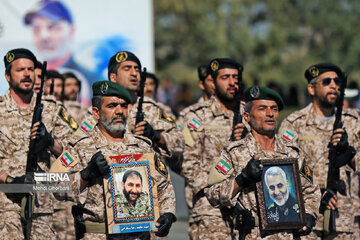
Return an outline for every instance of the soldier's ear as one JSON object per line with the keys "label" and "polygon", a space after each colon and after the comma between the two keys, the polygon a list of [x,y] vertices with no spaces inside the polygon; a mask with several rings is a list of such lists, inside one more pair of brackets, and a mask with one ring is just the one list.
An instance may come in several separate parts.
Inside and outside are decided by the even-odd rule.
{"label": "soldier's ear", "polygon": [[98,108],[96,107],[92,107],[92,109],[93,115],[96,120],[99,120],[100,118],[100,113]]}
{"label": "soldier's ear", "polygon": [[10,83],[11,76],[7,73],[5,71],[5,77],[8,83]]}
{"label": "soldier's ear", "polygon": [[110,73],[109,78],[109,80],[116,83],[116,79],[117,75],[114,73]]}
{"label": "soldier's ear", "polygon": [[244,112],[243,116],[245,121],[248,122],[250,122],[250,113],[248,112]]}
{"label": "soldier's ear", "polygon": [[315,94],[315,86],[314,85],[309,83],[307,87],[308,92],[310,96],[314,96]]}
{"label": "soldier's ear", "polygon": [[200,80],[198,83],[199,88],[203,91],[205,90],[204,84],[203,81]]}

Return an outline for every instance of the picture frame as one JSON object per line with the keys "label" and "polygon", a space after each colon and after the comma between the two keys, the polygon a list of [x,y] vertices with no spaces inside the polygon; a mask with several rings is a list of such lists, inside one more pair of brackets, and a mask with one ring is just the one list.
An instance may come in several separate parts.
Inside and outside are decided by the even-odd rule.
{"label": "picture frame", "polygon": [[267,235],[268,232],[285,230],[298,229],[305,225],[305,212],[302,191],[298,162],[297,158],[289,158],[287,159],[265,159],[261,160],[263,168],[261,181],[256,184],[256,192],[259,209],[259,225],[262,235]]}
{"label": "picture frame", "polygon": [[104,196],[106,212],[106,222],[108,234],[115,234],[150,231],[157,228],[155,226],[156,221],[159,217],[159,212],[157,188],[155,180],[152,176],[155,176],[155,165],[153,152],[145,154],[137,154],[113,156],[107,156],[110,168],[110,178],[104,178]]}

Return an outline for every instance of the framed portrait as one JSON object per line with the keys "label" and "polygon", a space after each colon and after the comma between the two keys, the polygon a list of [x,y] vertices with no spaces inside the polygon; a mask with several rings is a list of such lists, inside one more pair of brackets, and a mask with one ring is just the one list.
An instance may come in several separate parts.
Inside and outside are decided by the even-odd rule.
{"label": "framed portrait", "polygon": [[147,154],[138,154],[114,156],[107,157],[110,164],[110,177],[104,180],[104,187],[106,208],[107,230],[109,234],[113,234],[148,231],[155,229],[155,223],[159,216],[158,198],[156,184],[155,180],[151,177],[155,175],[154,153]]}
{"label": "framed portrait", "polygon": [[293,158],[288,159],[265,159],[261,160],[261,164],[263,165],[262,180],[256,184],[257,194],[257,198],[259,209],[259,224],[262,232],[271,231],[277,231],[301,228],[305,223],[305,214],[301,183],[297,159]]}

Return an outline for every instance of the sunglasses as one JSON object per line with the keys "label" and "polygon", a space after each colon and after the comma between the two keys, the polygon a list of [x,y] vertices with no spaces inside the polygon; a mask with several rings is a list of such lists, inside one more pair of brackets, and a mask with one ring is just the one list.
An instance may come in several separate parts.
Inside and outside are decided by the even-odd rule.
{"label": "sunglasses", "polygon": [[330,77],[322,79],[322,85],[325,86],[329,85],[330,84],[333,79],[335,83],[338,87],[339,86],[342,84],[342,79],[338,78],[340,77],[331,78]]}

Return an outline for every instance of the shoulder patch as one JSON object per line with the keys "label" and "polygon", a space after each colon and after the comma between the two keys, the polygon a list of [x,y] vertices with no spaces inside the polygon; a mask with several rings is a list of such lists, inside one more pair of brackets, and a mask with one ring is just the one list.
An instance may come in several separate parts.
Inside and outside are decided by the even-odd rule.
{"label": "shoulder patch", "polygon": [[168,177],[168,173],[167,169],[165,165],[157,155],[154,156],[155,160],[155,167],[158,172],[162,175],[167,178]]}
{"label": "shoulder patch", "polygon": [[232,168],[228,163],[227,165],[227,162],[223,160],[221,160],[216,164],[215,168],[218,172],[224,174],[224,175],[228,173]]}
{"label": "shoulder patch", "polygon": [[93,127],[91,124],[86,121],[85,121],[81,124],[80,128],[83,132],[88,133]]}
{"label": "shoulder patch", "polygon": [[67,115],[66,111],[65,111],[64,107],[60,106],[57,112],[57,116],[61,119],[74,131],[76,131],[78,128],[79,127],[76,121],[71,115]]}
{"label": "shoulder patch", "polygon": [[304,176],[303,177],[309,181],[313,184],[313,170],[307,165],[305,160],[304,159],[302,166],[300,170],[300,174]]}
{"label": "shoulder patch", "polygon": [[202,125],[199,121],[194,118],[190,120],[187,125],[192,129],[195,131],[201,130],[202,126]]}
{"label": "shoulder patch", "polygon": [[289,142],[295,142],[297,138],[297,135],[289,130],[286,129],[285,128],[281,134],[281,138]]}
{"label": "shoulder patch", "polygon": [[52,165],[50,171],[51,172],[66,172],[73,167],[78,163],[77,159],[67,151],[66,151],[62,153]]}
{"label": "shoulder patch", "polygon": [[209,176],[208,179],[208,184],[211,185],[221,182],[230,176],[234,170],[229,163],[228,163],[224,160],[219,158],[215,163],[210,170]]}
{"label": "shoulder patch", "polygon": [[169,116],[161,109],[159,109],[159,119],[165,121],[166,121],[172,124],[176,124],[175,120],[170,116]]}

